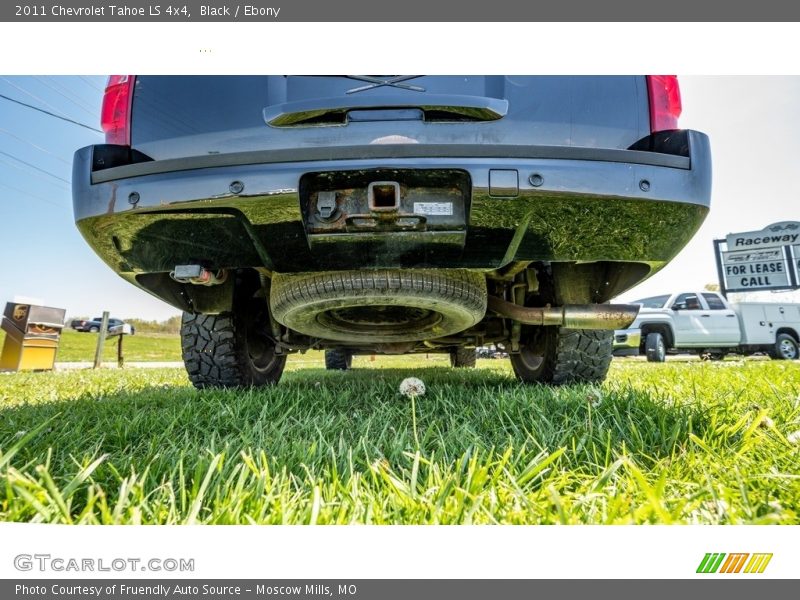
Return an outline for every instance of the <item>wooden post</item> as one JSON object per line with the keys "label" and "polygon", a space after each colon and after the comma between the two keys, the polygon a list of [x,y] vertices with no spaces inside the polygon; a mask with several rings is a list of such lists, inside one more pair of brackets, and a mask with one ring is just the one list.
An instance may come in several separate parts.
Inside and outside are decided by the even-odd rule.
{"label": "wooden post", "polygon": [[94,365],[95,369],[101,367],[104,346],[107,334],[109,315],[109,311],[104,311],[102,315],[101,323],[95,356]]}
{"label": "wooden post", "polygon": [[124,333],[120,333],[118,337],[117,352],[117,362],[118,368],[123,368],[124,366],[123,345]]}

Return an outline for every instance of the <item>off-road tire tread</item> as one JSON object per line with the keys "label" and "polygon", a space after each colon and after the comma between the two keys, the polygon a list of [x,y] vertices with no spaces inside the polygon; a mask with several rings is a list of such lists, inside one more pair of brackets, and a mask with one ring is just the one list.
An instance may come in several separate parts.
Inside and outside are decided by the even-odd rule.
{"label": "off-road tire tread", "polygon": [[458,348],[450,351],[450,363],[453,368],[474,368],[476,365],[476,353],[474,348]]}
{"label": "off-road tire tread", "polygon": [[197,389],[218,387],[225,388],[241,388],[278,382],[285,363],[285,356],[278,359],[265,380],[260,381],[255,378],[249,367],[249,359],[236,326],[236,319],[231,313],[213,314],[193,314],[184,312],[181,329],[182,355],[186,370],[190,380]]}
{"label": "off-road tire tread", "polygon": [[541,372],[538,377],[533,378],[512,358],[512,365],[517,376],[525,382],[536,382],[557,385],[576,383],[598,383],[605,379],[612,361],[613,331],[558,328],[557,332],[549,334],[555,336],[555,349],[545,357]]}
{"label": "off-road tire tread", "polygon": [[351,368],[352,360],[352,353],[346,349],[340,348],[326,349],[324,354],[325,362],[325,366],[327,370],[348,370]]}

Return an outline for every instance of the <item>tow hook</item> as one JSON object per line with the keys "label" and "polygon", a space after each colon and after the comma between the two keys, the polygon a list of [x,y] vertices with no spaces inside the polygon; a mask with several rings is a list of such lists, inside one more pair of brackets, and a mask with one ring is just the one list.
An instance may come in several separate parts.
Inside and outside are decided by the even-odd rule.
{"label": "tow hook", "polygon": [[227,279],[227,271],[223,269],[213,272],[199,265],[177,265],[174,270],[170,273],[170,277],[174,280],[181,283],[186,283],[194,285],[213,286],[223,284]]}

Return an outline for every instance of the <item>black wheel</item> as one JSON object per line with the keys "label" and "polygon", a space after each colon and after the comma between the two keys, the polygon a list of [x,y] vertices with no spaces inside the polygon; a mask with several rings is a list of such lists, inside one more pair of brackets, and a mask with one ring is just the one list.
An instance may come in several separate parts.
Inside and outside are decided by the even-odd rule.
{"label": "black wheel", "polygon": [[268,334],[268,315],[266,303],[263,299],[254,298],[239,306],[233,313],[210,315],[183,313],[181,332],[183,360],[190,380],[199,389],[211,387],[230,388],[257,387],[277,383],[284,369],[286,356],[275,353],[275,344]]}
{"label": "black wheel", "polygon": [[91,326],[93,327],[90,327],[89,332],[94,333],[98,333],[99,331],[99,327],[95,326]]}
{"label": "black wheel", "polygon": [[519,379],[527,383],[543,383],[559,385],[570,383],[590,383],[604,381],[612,359],[613,331],[570,329],[555,327],[539,327],[531,330],[527,339],[523,339],[523,343],[519,353],[510,355],[513,370]]}
{"label": "black wheel", "polygon": [[351,342],[388,343],[439,338],[465,330],[481,321],[485,314],[487,301],[486,282],[484,274],[463,270],[444,270],[438,271],[416,270],[399,271],[393,270],[363,270],[304,274],[274,274],[271,284],[271,306],[276,320],[290,329],[318,338]]}
{"label": "black wheel", "polygon": [[343,348],[335,348],[331,349],[325,350],[325,367],[329,370],[347,370],[351,368],[353,355],[352,352]]}
{"label": "black wheel", "polygon": [[778,360],[796,360],[800,354],[798,350],[798,342],[789,334],[782,333],[777,336],[775,345],[773,350],[770,354],[771,358]]}
{"label": "black wheel", "polygon": [[647,334],[645,342],[645,350],[648,363],[649,362],[665,362],[666,356],[666,347],[663,336],[661,333],[654,332]]}
{"label": "black wheel", "polygon": [[457,348],[450,351],[450,361],[451,367],[458,368],[474,368],[476,365],[476,350],[473,348]]}

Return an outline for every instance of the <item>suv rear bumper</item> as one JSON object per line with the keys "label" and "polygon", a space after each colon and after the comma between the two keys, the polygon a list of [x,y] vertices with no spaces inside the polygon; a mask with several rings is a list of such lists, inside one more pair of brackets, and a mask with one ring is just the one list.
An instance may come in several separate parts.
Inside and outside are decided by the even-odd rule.
{"label": "suv rear bumper", "polygon": [[[313,148],[217,155],[136,163],[98,170],[98,155],[109,147],[87,147],[76,151],[73,169],[73,199],[76,224],[93,249],[118,273],[144,287],[141,274],[170,272],[176,265],[200,262],[214,268],[262,267],[282,273],[347,268],[453,268],[496,269],[516,260],[544,261],[610,261],[643,264],[639,280],[665,265],[693,235],[709,210],[711,183],[709,140],[703,133],[684,131],[685,151],[681,155],[635,150],[596,150],[584,148],[486,145],[463,146],[383,145],[336,148]],[[329,245],[324,260],[311,250],[304,224],[298,185],[303,174],[347,171],[367,173],[380,169],[410,170],[455,169],[468,173],[471,189],[459,252],[437,252],[436,244],[419,239],[419,252],[392,251],[401,233],[379,234],[369,252],[331,252]]]}

